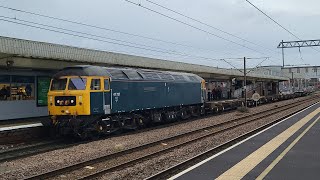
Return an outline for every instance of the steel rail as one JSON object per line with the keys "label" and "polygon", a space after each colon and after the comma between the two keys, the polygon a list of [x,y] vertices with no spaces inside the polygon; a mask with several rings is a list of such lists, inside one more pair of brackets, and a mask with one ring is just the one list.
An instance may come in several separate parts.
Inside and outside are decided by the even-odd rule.
{"label": "steel rail", "polygon": [[[188,132],[177,135],[172,137],[166,138],[142,145],[114,153],[104,156],[87,161],[68,166],[58,169],[30,177],[27,179],[41,179],[46,178],[53,177],[57,175],[66,173],[67,172],[71,172],[84,167],[90,165],[98,163],[128,154],[134,152],[141,151],[141,149],[146,149],[153,146],[158,144],[164,141],[168,141],[187,136],[188,135],[194,134],[201,131],[202,132],[209,129],[219,127],[226,124],[237,121],[256,116],[258,116],[258,117],[251,120],[251,122],[258,119],[261,119],[261,113],[271,112],[264,115],[264,117],[271,116],[269,115],[276,113],[272,110],[274,110],[279,113],[280,112],[286,109],[289,109],[293,107],[302,102],[296,102],[292,104],[287,104],[282,106],[271,109],[266,110],[261,112],[246,116],[244,116],[220,123],[203,128]],[[241,125],[241,123],[238,123],[228,129],[237,127]],[[106,172],[107,171],[111,171],[109,167],[109,170],[103,170],[105,171],[98,172],[98,174],[102,174]],[[309,98],[304,100],[306,102],[310,101],[314,101],[313,98]],[[119,167],[125,165],[123,164],[112,168],[111,169],[115,169]],[[96,175],[91,174],[93,175],[85,176],[88,177],[93,177]],[[210,136],[208,135],[201,137],[204,138]],[[213,133],[209,133],[211,137]],[[182,147],[183,144],[178,145]],[[138,162],[139,159],[134,160]],[[148,157],[153,155],[149,154]],[[217,132],[214,133],[218,133],[218,130]],[[248,121],[245,122],[248,123]]]}
{"label": "steel rail", "polygon": [[[217,134],[225,132],[239,127],[255,121],[260,120],[263,118],[279,113],[285,110],[291,109],[292,107],[296,107],[294,104],[293,106],[287,107],[283,109],[279,109],[278,108],[276,112],[269,113],[261,117],[260,116],[250,120],[243,122],[235,124],[236,123],[236,121],[231,121],[227,124],[234,124],[230,127],[225,128],[214,132],[210,132],[210,130],[206,128],[202,129],[202,131],[209,131],[208,134],[203,135],[181,143],[177,144],[174,145],[170,147],[166,147],[158,151],[152,152],[149,154],[145,154],[144,156],[135,158],[135,159],[125,162],[119,164],[90,174],[88,175],[83,176],[77,179],[79,180],[90,179],[95,178],[102,175],[107,173],[112,172],[123,167],[128,167],[132,164],[134,164],[144,160],[145,159],[149,159],[153,157],[158,156],[165,153],[173,151],[173,150],[199,141],[209,137],[217,135]],[[219,125],[215,128],[220,127]],[[111,157],[114,158],[119,158],[117,157]],[[178,137],[181,138],[183,137]]]}
{"label": "steel rail", "polygon": [[308,108],[309,107],[318,103],[320,102],[316,102],[305,108],[295,111],[291,113],[266,124],[263,125],[257,128],[239,136],[228,141],[222,144],[212,148],[206,151],[186,160],[159,172],[144,179],[145,180],[161,179],[168,178],[190,167],[195,164],[200,162],[205,159],[214,155],[223,150],[228,148],[237,143],[269,127],[291,116]]}
{"label": "steel rail", "polygon": [[58,139],[60,140],[55,140],[42,142],[29,145],[12,149],[7,150],[5,151],[1,151],[0,154],[0,163],[4,162],[18,159],[46,152],[55,150],[58,149],[65,148],[75,145],[73,144],[68,144],[64,143],[64,140]]}

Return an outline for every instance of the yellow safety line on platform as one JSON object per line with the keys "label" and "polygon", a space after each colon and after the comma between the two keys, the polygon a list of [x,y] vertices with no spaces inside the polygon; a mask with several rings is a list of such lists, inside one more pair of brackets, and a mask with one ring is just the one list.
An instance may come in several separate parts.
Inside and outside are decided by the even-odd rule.
{"label": "yellow safety line on platform", "polygon": [[315,121],[311,124],[290,144],[276,159],[257,177],[258,180],[262,180],[275,166],[292,148],[313,126],[317,123],[320,118],[319,116]]}
{"label": "yellow safety line on platform", "polygon": [[295,133],[307,123],[320,112],[320,108],[317,108],[316,110],[312,112],[302,119],[297,122],[293,125],[277,136],[265,144],[254,152],[228,170],[218,177],[217,179],[221,180],[224,179],[240,179],[242,178],[261,162],[267,157],[282,144]]}

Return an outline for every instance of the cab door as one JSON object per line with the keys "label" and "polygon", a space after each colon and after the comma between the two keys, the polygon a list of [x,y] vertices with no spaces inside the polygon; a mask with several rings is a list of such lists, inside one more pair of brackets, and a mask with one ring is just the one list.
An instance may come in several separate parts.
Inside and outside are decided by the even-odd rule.
{"label": "cab door", "polygon": [[99,77],[94,77],[91,79],[90,88],[90,111],[92,115],[95,114],[102,114],[104,113],[103,108],[103,92],[102,79]]}
{"label": "cab door", "polygon": [[103,95],[103,104],[104,114],[111,114],[111,96],[110,83],[110,79],[108,78],[104,78],[104,83],[103,81],[104,86]]}

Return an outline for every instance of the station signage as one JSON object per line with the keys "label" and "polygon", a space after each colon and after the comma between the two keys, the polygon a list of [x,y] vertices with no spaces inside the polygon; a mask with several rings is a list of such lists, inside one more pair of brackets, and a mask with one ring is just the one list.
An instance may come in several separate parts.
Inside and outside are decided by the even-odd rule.
{"label": "station signage", "polygon": [[47,106],[48,104],[47,96],[49,89],[51,78],[49,77],[38,77],[37,80],[37,106]]}

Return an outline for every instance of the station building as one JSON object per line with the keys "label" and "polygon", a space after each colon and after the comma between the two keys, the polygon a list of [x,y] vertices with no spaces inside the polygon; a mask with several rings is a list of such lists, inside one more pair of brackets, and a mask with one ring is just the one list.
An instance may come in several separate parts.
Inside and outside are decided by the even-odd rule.
{"label": "station building", "polygon": [[[232,97],[238,97],[242,89],[237,89],[241,84],[243,80],[243,74],[237,70],[205,66],[151,58],[135,56],[124,54],[101,51],[41,42],[5,37],[0,37],[0,120],[5,120],[47,116],[47,94],[49,87],[50,79],[58,70],[68,66],[86,64],[105,66],[121,66],[128,67],[188,72],[197,74],[207,80],[207,89],[220,86],[225,89],[223,96],[228,96],[232,90]],[[256,71],[252,71],[247,78],[251,85],[254,90],[259,83],[274,84],[275,88],[279,81],[287,81],[289,79],[280,75],[270,74],[266,74]],[[261,86],[260,88],[262,92],[266,87]],[[237,83],[236,87],[233,81]]]}
{"label": "station building", "polygon": [[280,75],[280,76],[288,78],[288,80],[286,81],[281,81],[281,83],[279,83],[279,91],[287,93],[292,92],[298,91],[313,90],[319,89],[320,83],[320,74],[318,73],[320,70],[320,66],[296,66],[292,67],[274,66],[262,66],[257,69],[257,72],[267,75],[267,74],[272,75]]}

